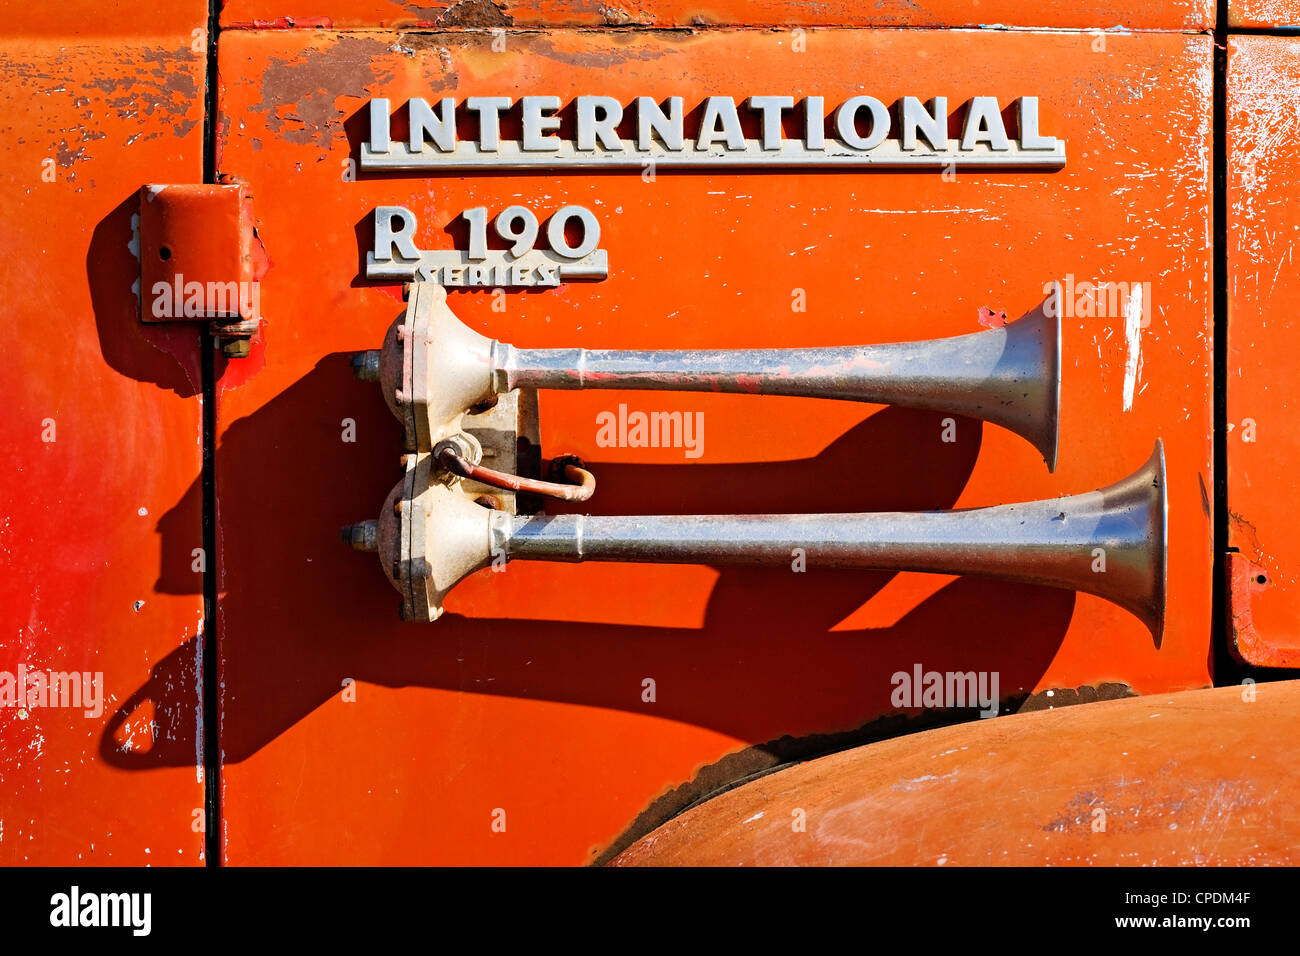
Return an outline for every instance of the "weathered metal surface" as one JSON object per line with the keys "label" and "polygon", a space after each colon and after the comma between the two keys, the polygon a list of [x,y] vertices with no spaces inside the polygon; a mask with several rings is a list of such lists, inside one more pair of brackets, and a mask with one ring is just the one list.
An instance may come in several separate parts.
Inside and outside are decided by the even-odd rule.
{"label": "weathered metal surface", "polygon": [[596,484],[594,475],[574,463],[562,464],[563,473],[569,480],[566,484],[524,477],[484,466],[470,461],[448,446],[440,451],[435,450],[438,463],[445,470],[462,479],[470,479],[495,489],[527,493],[572,502],[588,501],[595,492]]}
{"label": "weathered metal surface", "polygon": [[[198,335],[194,328],[140,325],[138,240],[133,227],[142,179],[201,180],[206,3],[170,1],[129,5],[93,3],[7,4],[0,14],[0,129],[4,130],[0,183],[0,281],[5,291],[4,331],[9,357],[0,373],[5,409],[0,425],[5,472],[0,491],[0,864],[193,866],[202,860],[204,814],[201,699],[203,545],[198,481],[201,450]],[[37,703],[13,698],[22,671],[60,674],[56,694],[30,683]]]}
{"label": "weathered metal surface", "polygon": [[1300,809],[1292,798],[1300,781],[1293,743],[1300,726],[1300,681],[1155,695],[974,722],[906,736],[817,759],[763,777],[693,807],[639,840],[613,861],[617,865],[907,865],[998,866],[1032,865],[1294,865],[1300,861]]}
{"label": "weathered metal surface", "polygon": [[805,0],[634,0],[622,3],[591,3],[584,0],[226,0],[221,19],[224,26],[294,29],[374,27],[456,29],[494,29],[540,27],[649,27],[752,26],[955,27],[1061,27],[1108,30],[1118,27],[1149,29],[1208,29],[1214,26],[1214,0],[1046,0],[1029,6],[1020,0],[889,0],[868,4],[844,0],[810,3]]}
{"label": "weathered metal surface", "polygon": [[[62,0],[56,5],[27,3],[20,0],[6,0],[0,13],[4,34],[9,37],[32,36],[87,38],[129,37],[135,40],[145,36],[165,37],[177,41],[184,39],[193,52],[201,54],[206,43],[207,12],[204,0],[134,0],[105,3],[101,0]],[[86,80],[88,73],[69,78]]]}
{"label": "weathered metal surface", "polygon": [[[598,561],[757,566],[849,570],[895,570],[984,576],[1094,593],[1131,611],[1148,626],[1158,646],[1163,631],[1166,583],[1166,473],[1160,442],[1148,462],[1132,476],[1099,491],[1036,502],[948,512],[784,515],[632,516],[538,515],[513,519],[473,503],[472,497],[423,471],[388,497],[379,517],[376,549],[393,585],[405,593],[417,578],[421,604],[414,619],[430,622],[441,616],[445,597],[471,572],[491,566],[500,571],[508,560],[571,562]],[[410,566],[392,573],[398,561]],[[403,553],[397,543],[410,543]]]}
{"label": "weathered metal surface", "polygon": [[1228,7],[1228,17],[1230,27],[1272,28],[1300,26],[1300,3],[1295,0],[1226,0]]}
{"label": "weathered metal surface", "polygon": [[[240,287],[251,287],[254,277],[252,248],[254,227],[250,211],[245,215],[246,188],[238,185],[158,184],[143,187],[140,194],[141,312],[143,322],[185,320],[185,291],[172,294],[173,287],[193,283],[201,288],[212,282],[222,287],[235,283],[234,295],[224,295],[219,303],[203,295],[194,295],[197,318],[256,318],[247,297],[239,295]],[[164,296],[154,290],[157,286],[175,308],[162,309]]]}
{"label": "weathered metal surface", "polygon": [[1260,666],[1300,666],[1300,523],[1295,506],[1300,483],[1289,462],[1300,460],[1300,432],[1293,423],[1296,413],[1289,386],[1300,345],[1300,329],[1290,304],[1300,297],[1300,266],[1294,262],[1295,233],[1300,226],[1300,116],[1295,109],[1295,90],[1300,71],[1300,38],[1234,37],[1229,44],[1227,88],[1227,223],[1229,332],[1227,389],[1228,547],[1233,548],[1228,605],[1237,652],[1246,660]]}
{"label": "weathered metal surface", "polygon": [[[668,789],[649,804],[593,861],[594,865],[604,865],[645,835],[682,812],[723,791],[787,765],[897,737],[981,719],[977,714],[954,710],[926,709],[883,716],[851,730],[795,737],[787,735],[729,753],[716,762],[699,767],[690,780]],[[1048,688],[1032,694],[1020,693],[1004,699],[1000,711],[1005,714],[1044,710],[1136,696],[1125,683],[1102,682],[1073,688]]]}
{"label": "weathered metal surface", "polygon": [[[224,366],[217,412],[226,861],[570,863],[594,858],[657,798],[728,755],[768,740],[841,732],[893,714],[891,675],[913,668],[998,672],[1003,701],[1052,688],[1121,682],[1146,695],[1209,683],[1211,529],[1202,491],[1212,487],[1209,210],[1212,41],[1205,37],[997,31],[809,31],[807,53],[794,54],[784,31],[507,33],[503,53],[492,50],[492,35],[231,31],[221,37],[220,169],[253,185],[261,235],[276,262],[261,288],[268,330],[248,361]],[[1002,311],[1014,318],[1055,279],[1071,289],[1063,315],[1060,467],[1050,475],[1030,444],[1001,428],[931,412],[778,396],[585,390],[544,393],[542,450],[580,454],[602,483],[591,503],[547,508],[604,515],[782,513],[933,510],[1059,497],[1127,475],[1164,438],[1169,476],[1169,586],[1165,639],[1158,650],[1140,620],[1098,597],[1021,584],[910,573],[523,562],[464,580],[434,629],[400,623],[390,585],[338,542],[337,527],[371,512],[397,480],[402,431],[372,387],[351,378],[350,355],[375,346],[402,306],[400,290],[361,278],[374,208],[401,204],[419,215],[426,248],[458,245],[444,230],[466,208],[522,204],[541,210],[580,204],[599,215],[612,269],[608,280],[528,293],[451,292],[455,313],[472,330],[528,348],[705,349],[812,347],[837,342],[913,342],[977,332]],[[1070,163],[1058,172],[742,174],[708,173],[425,176],[360,173],[354,166],[370,97],[453,96],[600,91],[619,97],[682,95],[684,75],[700,96],[765,88],[849,96],[869,73],[881,99],[941,88],[951,96],[1039,94],[1045,128],[1066,139]],[[600,424],[657,411],[679,412],[705,424],[696,444],[637,444]],[[1133,281],[1151,312],[1089,299],[1082,282]]]}
{"label": "weathered metal surface", "polygon": [[1270,584],[1270,569],[1253,563],[1247,555],[1236,552],[1226,554],[1228,594],[1226,604],[1229,615],[1230,632],[1235,651],[1241,659],[1261,666],[1280,667],[1300,667],[1300,640],[1293,629],[1273,629],[1261,631],[1255,620],[1255,601],[1257,596],[1267,592]]}
{"label": "weathered metal surface", "polygon": [[361,359],[365,367],[378,367],[377,380],[395,415],[408,426],[408,448],[426,450],[435,442],[455,434],[468,409],[516,389],[582,389],[716,392],[835,399],[892,405],[970,417],[996,423],[1026,438],[1043,455],[1049,471],[1057,465],[1061,362],[1061,320],[1057,308],[1050,317],[1041,306],[1010,325],[940,340],[881,345],[783,349],[607,350],[576,348],[524,349],[482,336],[465,326],[446,305],[446,291],[420,283],[416,287],[407,310],[384,337],[386,354]]}
{"label": "weathered metal surface", "polygon": [[261,327],[259,281],[267,267],[266,255],[256,238],[252,199],[246,185],[232,184],[149,184],[140,189],[140,290],[141,320],[147,322],[209,320],[227,357],[242,357],[248,354],[248,341]]}

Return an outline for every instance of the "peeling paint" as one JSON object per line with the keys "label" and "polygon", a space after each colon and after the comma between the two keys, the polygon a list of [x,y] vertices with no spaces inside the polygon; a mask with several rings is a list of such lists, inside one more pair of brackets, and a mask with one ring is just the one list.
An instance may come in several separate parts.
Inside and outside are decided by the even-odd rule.
{"label": "peeling paint", "polygon": [[1142,363],[1140,345],[1143,322],[1142,287],[1140,283],[1134,283],[1124,307],[1126,352],[1123,391],[1123,411],[1131,411],[1133,404],[1135,387],[1141,372]]}
{"label": "peeling paint", "polygon": [[452,27],[503,27],[513,25],[514,20],[506,11],[505,5],[491,0],[461,0],[440,11],[435,7],[428,7],[413,3],[403,4],[407,10],[423,19],[432,19],[437,26]]}
{"label": "peeling paint", "polygon": [[391,80],[391,71],[376,73],[373,61],[387,52],[388,44],[379,38],[342,35],[327,50],[307,49],[294,58],[271,57],[261,78],[262,100],[251,109],[263,115],[266,128],[292,144],[317,144],[323,150],[330,147],[335,138],[343,135],[342,122],[348,114],[336,104],[341,97],[364,97],[373,85]]}

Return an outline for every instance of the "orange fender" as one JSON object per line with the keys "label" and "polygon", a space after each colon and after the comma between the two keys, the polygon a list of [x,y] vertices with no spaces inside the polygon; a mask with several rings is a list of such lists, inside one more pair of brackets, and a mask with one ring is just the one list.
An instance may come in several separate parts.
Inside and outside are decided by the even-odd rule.
{"label": "orange fender", "polygon": [[1140,697],[971,722],[876,743],[796,765],[710,799],[666,823],[625,850],[612,865],[1053,865],[1294,864],[1300,861],[1300,812],[1292,796],[1300,790],[1300,763],[1294,750],[1300,723],[1300,680]]}

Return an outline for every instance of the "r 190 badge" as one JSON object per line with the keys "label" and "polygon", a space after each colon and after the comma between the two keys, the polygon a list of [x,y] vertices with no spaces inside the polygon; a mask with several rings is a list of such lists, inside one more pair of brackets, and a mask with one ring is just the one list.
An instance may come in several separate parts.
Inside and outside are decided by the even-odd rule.
{"label": "r 190 badge", "polygon": [[[393,279],[436,282],[448,288],[552,287],[573,279],[605,279],[608,275],[607,251],[599,248],[600,226],[594,215],[583,206],[565,206],[555,211],[544,223],[527,207],[514,204],[491,218],[491,232],[509,247],[490,248],[488,208],[482,207],[467,209],[461,215],[468,225],[467,249],[422,251],[416,244],[417,219],[411,211],[401,206],[380,206],[374,210],[374,243],[367,255],[366,276],[373,279]],[[537,242],[544,232],[547,247],[538,249]]]}

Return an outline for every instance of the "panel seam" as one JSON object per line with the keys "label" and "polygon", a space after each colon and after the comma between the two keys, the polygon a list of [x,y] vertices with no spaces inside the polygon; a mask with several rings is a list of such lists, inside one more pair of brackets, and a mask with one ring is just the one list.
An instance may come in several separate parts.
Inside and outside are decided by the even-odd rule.
{"label": "panel seam", "polygon": [[[214,337],[207,323],[202,323],[200,335],[202,397],[202,464],[201,468],[202,540],[204,556],[203,599],[204,634],[202,668],[203,755],[204,771],[204,862],[209,868],[222,865],[222,829],[219,707],[217,593],[218,558],[216,540],[215,447],[216,362]],[[218,96],[217,49],[221,0],[208,0],[203,144],[203,182],[211,184],[217,183],[216,148]]]}

